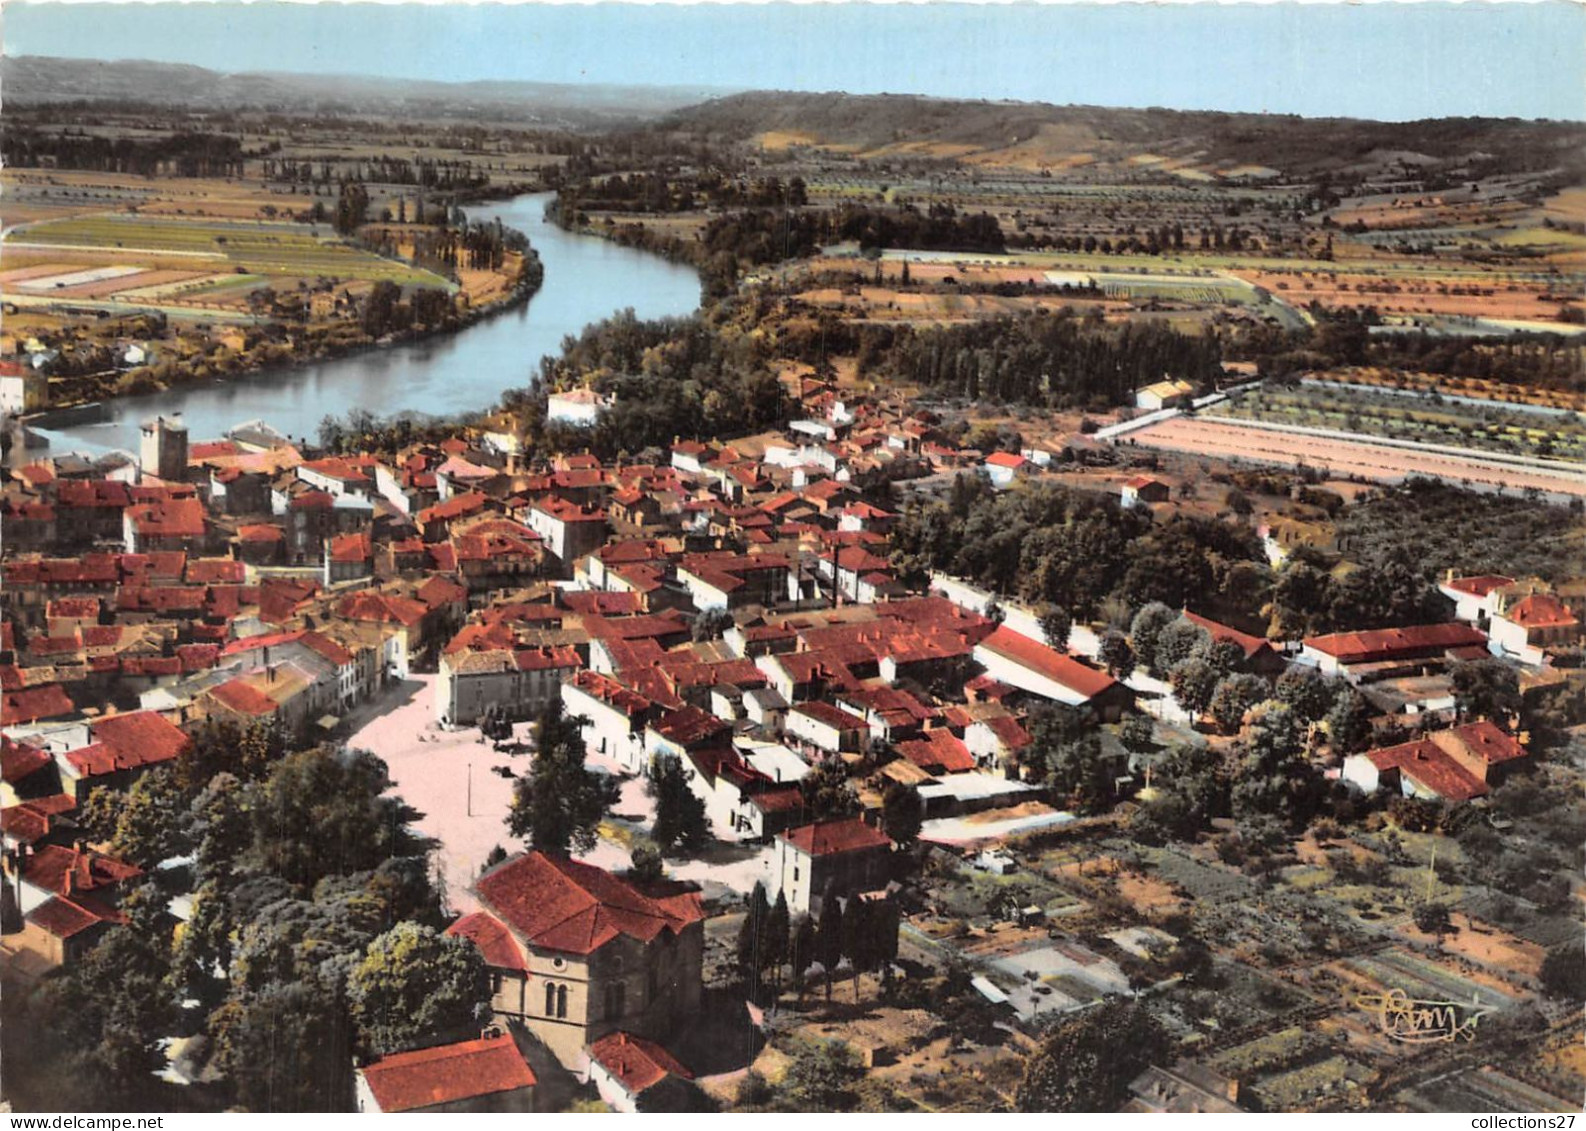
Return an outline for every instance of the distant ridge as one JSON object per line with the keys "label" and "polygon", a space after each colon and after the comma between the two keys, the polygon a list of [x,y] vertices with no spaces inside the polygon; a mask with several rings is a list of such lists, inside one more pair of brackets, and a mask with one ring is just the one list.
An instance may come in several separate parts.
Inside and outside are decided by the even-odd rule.
{"label": "distant ridge", "polygon": [[192,65],[131,60],[105,61],[39,56],[0,57],[0,79],[6,104],[24,106],[73,102],[115,101],[189,109],[236,110],[245,108],[297,112],[334,111],[357,114],[388,114],[395,111],[414,116],[518,120],[547,127],[592,128],[647,121],[670,111],[730,92],[730,88],[705,86],[669,87],[564,84],[508,81],[453,83],[360,76],[259,73],[227,74]]}
{"label": "distant ridge", "polygon": [[944,99],[902,94],[854,95],[839,93],[749,92],[729,95],[669,113],[651,128],[778,148],[793,144],[817,145],[869,157],[943,157],[985,164],[1065,167],[1079,160],[1108,162],[1142,155],[1229,167],[1267,165],[1290,173],[1321,172],[1380,161],[1385,154],[1436,163],[1492,161],[1513,171],[1586,167],[1586,124],[1485,118],[1452,118],[1415,122],[1390,122],[1293,116]]}

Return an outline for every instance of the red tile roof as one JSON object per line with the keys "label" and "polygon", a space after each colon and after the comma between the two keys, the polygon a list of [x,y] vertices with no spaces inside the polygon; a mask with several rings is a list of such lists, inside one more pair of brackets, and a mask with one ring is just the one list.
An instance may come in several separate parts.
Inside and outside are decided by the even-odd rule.
{"label": "red tile roof", "polygon": [[1471,626],[1460,623],[1438,624],[1349,633],[1342,633],[1306,638],[1302,643],[1307,647],[1333,657],[1340,663],[1355,663],[1399,659],[1455,648],[1485,644],[1486,637]]}
{"label": "red tile roof", "polygon": [[1496,575],[1481,575],[1469,577],[1458,578],[1445,582],[1443,587],[1479,597],[1484,597],[1493,591],[1515,583],[1513,578]]}
{"label": "red tile roof", "polygon": [[1444,799],[1451,801],[1466,801],[1486,794],[1489,790],[1484,783],[1463,767],[1449,754],[1431,741],[1418,740],[1404,744],[1368,751],[1365,755],[1381,773],[1395,770]]}
{"label": "red tile roof", "polygon": [[631,1096],[636,1096],[671,1076],[692,1079],[693,1074],[658,1044],[627,1032],[620,1031],[609,1034],[589,1046],[590,1058],[607,1070]]}
{"label": "red tile roof", "polygon": [[474,912],[460,918],[445,930],[447,935],[469,939],[475,946],[486,964],[492,967],[528,973],[527,959],[516,939],[504,923],[487,912]]}
{"label": "red tile roof", "polygon": [[87,897],[71,900],[57,896],[51,898],[26,915],[29,922],[57,938],[69,939],[87,930],[108,923],[113,924],[126,923],[126,916]]}
{"label": "red tile roof", "polygon": [[792,829],[778,834],[780,838],[811,856],[827,856],[856,851],[891,847],[892,841],[859,818],[853,818],[822,822]]}
{"label": "red tile roof", "polygon": [[72,714],[77,710],[71,699],[59,684],[49,684],[16,691],[5,691],[0,709],[0,724],[11,725]]}
{"label": "red tile roof", "polygon": [[257,690],[240,677],[209,689],[207,694],[222,705],[240,714],[261,717],[273,714],[278,708],[278,704],[268,696]]}
{"label": "red tile roof", "polygon": [[646,943],[665,932],[678,933],[705,917],[697,889],[674,887],[663,893],[653,895],[602,869],[562,858],[534,852],[503,864],[482,876],[474,887],[482,902],[532,948],[588,955],[616,937],[626,936]]}
{"label": "red tile roof", "polygon": [[14,784],[51,764],[54,758],[45,750],[14,741],[8,737],[0,736],[0,779],[9,784]]}
{"label": "red tile roof", "polygon": [[921,738],[898,742],[897,749],[904,757],[927,771],[952,773],[972,770],[975,766],[974,758],[962,741],[943,728],[928,730]]}
{"label": "red tile roof", "polygon": [[981,643],[989,650],[1060,684],[1087,698],[1093,698],[1115,686],[1118,682],[1104,672],[1091,668],[1068,656],[1003,626],[999,627]]}
{"label": "red tile roof", "polygon": [[537,1080],[509,1034],[389,1055],[361,1069],[364,1081],[384,1113],[402,1112],[533,1087]]}
{"label": "red tile roof", "polygon": [[1213,640],[1219,642],[1226,641],[1234,644],[1241,648],[1247,660],[1263,649],[1270,650],[1271,646],[1265,638],[1242,632],[1220,623],[1185,610],[1183,616],[1192,623],[1207,630]]}
{"label": "red tile roof", "polygon": [[178,757],[192,742],[176,723],[153,711],[134,711],[119,715],[108,715],[88,727],[96,742],[103,742],[123,766],[149,766]]}
{"label": "red tile roof", "polygon": [[1547,594],[1533,594],[1514,603],[1502,614],[1505,619],[1526,628],[1572,627],[1579,623],[1574,614],[1559,600]]}
{"label": "red tile roof", "polygon": [[984,463],[991,466],[1013,469],[1017,469],[1024,466],[1027,462],[1024,457],[1013,453],[1001,452],[995,452],[985,458]]}
{"label": "red tile roof", "polygon": [[97,852],[82,851],[59,845],[46,845],[36,849],[23,866],[22,877],[28,884],[55,894],[71,897],[113,886],[142,875],[142,871],[134,866]]}

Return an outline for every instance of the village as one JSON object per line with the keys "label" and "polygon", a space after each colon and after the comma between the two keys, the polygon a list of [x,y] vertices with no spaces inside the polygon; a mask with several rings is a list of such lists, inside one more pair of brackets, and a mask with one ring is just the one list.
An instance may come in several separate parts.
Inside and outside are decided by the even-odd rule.
{"label": "village", "polygon": [[[348,1057],[359,1110],[743,1110],[855,1097],[870,1110],[1004,1109],[1031,1086],[1042,1033],[1132,999],[1153,1017],[1124,1105],[1130,1111],[1450,1109],[1486,1104],[1570,1111],[1586,1070],[1574,1033],[1579,974],[1576,808],[1582,748],[1567,705],[1579,692],[1586,579],[1452,570],[1410,600],[1426,617],[1331,630],[1303,586],[1350,586],[1352,545],[1330,518],[1371,483],[1252,483],[1252,472],[1138,450],[1125,426],[1206,392],[1176,378],[1140,389],[1131,408],[1017,445],[966,446],[963,427],[897,397],[802,373],[788,379],[795,415],[784,429],[712,443],[679,438],[647,462],[533,448],[509,412],[436,443],[318,451],[255,420],[219,437],[190,437],[181,418],[147,419],[136,454],[48,456],[7,472],[3,498],[4,980],[24,992],[83,962],[109,931],[135,920],[196,937],[206,916],[192,857],[164,857],[138,815],[193,760],[226,747],[371,751],[425,850],[445,925],[435,946],[465,941],[489,977],[484,1015]],[[1075,599],[1063,609],[951,569],[953,547],[925,519],[1050,503],[1147,539],[1190,522],[1228,530],[1214,587],[1176,602]],[[1400,1043],[1367,1003],[1393,994],[1465,1004],[1481,1042]],[[163,1040],[156,1072],[178,1089],[214,1086],[215,1031]],[[595,427],[614,400],[583,384],[544,392],[544,420],[567,436]],[[1268,573],[1278,600],[1264,625],[1232,614],[1238,574]]]}

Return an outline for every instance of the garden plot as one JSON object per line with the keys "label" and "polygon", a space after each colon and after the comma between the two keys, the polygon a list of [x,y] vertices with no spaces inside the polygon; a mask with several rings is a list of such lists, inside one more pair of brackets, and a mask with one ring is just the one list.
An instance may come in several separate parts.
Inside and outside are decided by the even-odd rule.
{"label": "garden plot", "polygon": [[12,283],[17,289],[32,292],[48,292],[88,284],[99,283],[142,273],[146,269],[140,266],[122,265],[114,265],[94,268],[73,270],[66,273],[34,277]]}

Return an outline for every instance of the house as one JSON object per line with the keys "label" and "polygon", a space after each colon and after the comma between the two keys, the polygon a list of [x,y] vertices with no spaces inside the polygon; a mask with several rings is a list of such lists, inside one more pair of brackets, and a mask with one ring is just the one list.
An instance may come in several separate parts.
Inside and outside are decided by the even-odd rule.
{"label": "house", "polygon": [[31,367],[8,361],[0,363],[0,414],[21,415],[42,411],[48,404],[48,379],[45,374]]}
{"label": "house", "polygon": [[473,886],[482,910],[463,916],[446,933],[473,941],[493,976],[493,1013],[502,1022],[523,1025],[569,1070],[579,1070],[587,1047],[608,1034],[621,1031],[657,1040],[676,1032],[698,1012],[702,1000],[703,924],[705,914],[697,886],[674,883],[640,885],[597,867],[535,851],[507,861],[484,873]]}
{"label": "house", "polygon": [[985,457],[982,463],[982,469],[995,488],[1003,488],[1011,485],[1018,475],[1026,470],[1029,462],[1024,456],[1015,453],[1003,452],[995,452]]}
{"label": "house", "polygon": [[355,1070],[357,1110],[361,1113],[425,1112],[518,1113],[534,1111],[536,1078],[510,1035],[503,1034],[388,1055]]}
{"label": "house", "polygon": [[651,700],[631,690],[610,676],[587,670],[579,670],[562,683],[560,690],[565,717],[584,719],[583,734],[587,752],[613,758],[624,773],[644,773],[649,764],[645,743],[645,728],[657,714]]}
{"label": "house", "polygon": [[1357,683],[1369,669],[1387,665],[1412,665],[1442,659],[1449,651],[1486,646],[1488,637],[1472,626],[1460,623],[1446,623],[1308,637],[1303,640],[1300,662],[1315,667],[1324,675],[1343,677]]}
{"label": "house", "polygon": [[87,728],[87,743],[55,754],[63,790],[80,803],[86,800],[90,788],[96,786],[125,789],[148,768],[173,761],[184,753],[192,743],[187,734],[161,715],[149,710],[107,716],[90,723]]}
{"label": "house", "polygon": [[577,650],[564,646],[466,648],[441,656],[434,698],[436,720],[443,726],[466,726],[475,723],[493,708],[508,718],[518,720],[536,717],[550,703],[561,699],[562,680],[584,667]]}
{"label": "house", "polygon": [[884,887],[889,879],[892,840],[857,817],[815,823],[782,832],[775,837],[768,896],[774,900],[779,893],[786,896],[789,908],[794,914],[809,914],[819,909],[823,899]]}
{"label": "house", "polygon": [[1185,610],[1183,614],[1184,619],[1206,630],[1214,642],[1232,643],[1242,651],[1244,657],[1237,666],[1239,670],[1273,678],[1283,673],[1288,667],[1288,662],[1265,638],[1242,632],[1205,617]]}
{"label": "house", "polygon": [[870,737],[870,728],[865,719],[825,702],[817,701],[798,703],[788,711],[783,724],[787,735],[797,739],[820,753],[821,757],[833,757],[842,752],[861,752]]}
{"label": "house", "polygon": [[1496,654],[1512,657],[1531,664],[1541,664],[1548,649],[1565,647],[1579,643],[1583,636],[1581,622],[1566,604],[1550,593],[1535,592],[1513,599],[1501,599],[1491,615],[1488,630],[1491,650]]}
{"label": "house", "polygon": [[1439,592],[1455,603],[1455,619],[1484,628],[1495,610],[1502,591],[1515,584],[1515,579],[1497,575],[1485,575],[1456,578],[1451,568],[1438,586]]}
{"label": "house", "polygon": [[1137,408],[1148,411],[1177,407],[1189,404],[1194,395],[1194,387],[1189,382],[1178,379],[1166,379],[1140,388],[1135,391],[1135,403]]}
{"label": "house", "polygon": [[1071,706],[1090,706],[1105,720],[1114,722],[1133,701],[1133,691],[1107,674],[1002,625],[974,647],[974,657],[992,678],[1035,695]]}
{"label": "house", "polygon": [[562,392],[553,392],[547,397],[546,418],[548,423],[556,423],[579,427],[592,427],[597,423],[601,414],[612,406],[612,399],[601,395],[592,388],[582,387]]}
{"label": "house", "polygon": [[1123,483],[1121,493],[1121,506],[1130,507],[1167,502],[1170,497],[1170,489],[1168,484],[1157,478],[1145,475],[1138,475],[1128,479]]}
{"label": "house", "polygon": [[1221,1075],[1201,1065],[1185,1062],[1171,1069],[1151,1065],[1129,1083],[1130,1098],[1121,1111],[1127,1114],[1164,1113],[1228,1114],[1245,1112],[1237,1102],[1240,1092],[1238,1080]]}
{"label": "house", "polygon": [[1531,765],[1530,751],[1490,722],[1483,721],[1434,732],[1427,737],[1385,748],[1379,748],[1346,758],[1341,773],[1341,779],[1368,795],[1384,789],[1396,790],[1406,796],[1457,803],[1483,796],[1515,770]]}
{"label": "house", "polygon": [[626,1113],[690,1110],[687,1082],[693,1080],[693,1074],[659,1044],[630,1033],[619,1031],[607,1035],[591,1045],[588,1051],[588,1082],[594,1085],[603,1102],[615,1112]]}
{"label": "house", "polygon": [[555,558],[563,576],[572,577],[574,562],[601,547],[607,538],[606,513],[598,508],[583,506],[554,497],[547,497],[532,504],[528,517],[528,525],[544,542],[546,548]]}

